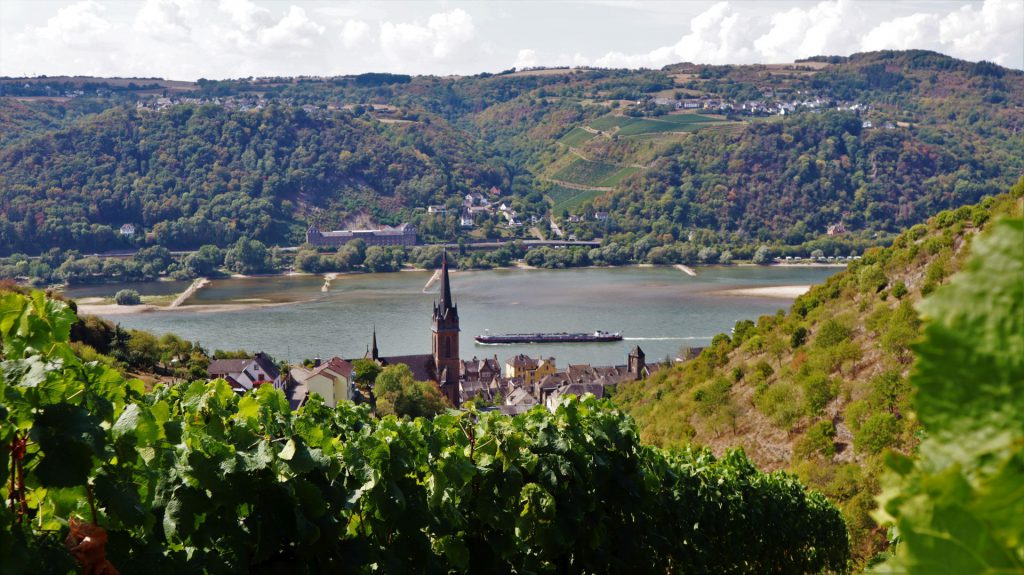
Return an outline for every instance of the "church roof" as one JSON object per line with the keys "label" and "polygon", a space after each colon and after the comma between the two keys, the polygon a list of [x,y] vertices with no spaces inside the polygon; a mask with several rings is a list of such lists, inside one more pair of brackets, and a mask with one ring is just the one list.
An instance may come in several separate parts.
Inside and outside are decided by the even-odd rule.
{"label": "church roof", "polygon": [[403,364],[409,367],[416,381],[432,381],[436,380],[435,373],[434,359],[432,354],[418,354],[414,355],[392,356],[379,358],[382,365],[386,366],[390,365]]}

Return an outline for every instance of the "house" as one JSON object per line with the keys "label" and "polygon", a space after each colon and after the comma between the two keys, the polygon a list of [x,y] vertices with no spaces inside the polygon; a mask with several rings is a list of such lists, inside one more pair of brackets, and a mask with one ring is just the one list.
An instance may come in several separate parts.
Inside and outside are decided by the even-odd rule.
{"label": "house", "polygon": [[534,359],[522,354],[520,354],[506,361],[505,365],[504,374],[506,378],[522,378],[524,386],[531,387],[536,382],[548,375],[556,373],[555,357]]}
{"label": "house", "polygon": [[225,379],[237,393],[243,393],[261,385],[269,383],[273,385],[275,389],[284,389],[284,380],[279,369],[270,356],[262,352],[256,352],[252,358],[230,359],[221,359],[211,361],[207,369],[208,376],[212,379],[219,378]]}
{"label": "house", "polygon": [[121,236],[134,236],[136,230],[134,225],[130,223],[125,223],[120,227],[119,231]]}
{"label": "house", "polygon": [[385,226],[379,229],[371,230],[349,230],[321,231],[318,226],[314,225],[307,230],[306,243],[319,247],[339,247],[355,239],[362,239],[369,246],[386,246],[395,245],[412,246],[416,244],[416,228],[409,223],[403,223],[398,226]]}
{"label": "house", "polygon": [[353,386],[353,368],[352,364],[338,357],[334,357],[329,360],[313,367],[306,375],[299,374],[302,378],[298,383],[306,388],[308,394],[316,393],[323,397],[326,405],[334,408],[339,402],[353,399],[354,391]]}
{"label": "house", "polygon": [[831,236],[835,236],[840,235],[847,233],[847,230],[842,222],[831,225],[827,227],[827,235]]}
{"label": "house", "polygon": [[470,228],[474,227],[475,223],[473,218],[470,212],[464,209],[460,217],[460,226],[464,228]]}
{"label": "house", "polygon": [[554,412],[561,402],[562,398],[571,395],[582,397],[586,394],[592,394],[599,399],[604,397],[604,387],[596,383],[570,383],[560,387],[546,397],[545,406],[549,411]]}
{"label": "house", "polygon": [[594,213],[594,218],[599,221],[604,221],[608,219],[609,217],[609,213],[605,211],[598,211]]}
{"label": "house", "polygon": [[434,214],[443,215],[447,213],[447,208],[442,205],[430,205],[427,209],[427,213]]}

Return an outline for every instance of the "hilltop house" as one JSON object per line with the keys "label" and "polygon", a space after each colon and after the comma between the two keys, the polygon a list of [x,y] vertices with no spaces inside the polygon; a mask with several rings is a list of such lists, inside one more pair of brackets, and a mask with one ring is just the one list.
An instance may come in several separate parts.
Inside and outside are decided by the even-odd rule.
{"label": "hilltop house", "polygon": [[273,385],[275,389],[284,389],[284,382],[279,369],[270,356],[262,352],[257,352],[252,358],[230,359],[221,359],[211,361],[207,369],[208,376],[212,379],[217,378],[224,378],[236,392],[243,393],[261,385],[269,383]]}

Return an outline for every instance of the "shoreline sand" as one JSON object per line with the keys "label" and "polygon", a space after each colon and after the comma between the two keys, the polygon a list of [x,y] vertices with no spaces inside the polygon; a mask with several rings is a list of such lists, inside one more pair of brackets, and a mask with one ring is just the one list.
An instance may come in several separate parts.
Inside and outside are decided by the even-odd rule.
{"label": "shoreline sand", "polygon": [[717,295],[778,298],[783,299],[794,299],[806,293],[811,289],[812,285],[781,285],[779,286],[768,286],[748,288],[738,288],[706,292],[707,293]]}

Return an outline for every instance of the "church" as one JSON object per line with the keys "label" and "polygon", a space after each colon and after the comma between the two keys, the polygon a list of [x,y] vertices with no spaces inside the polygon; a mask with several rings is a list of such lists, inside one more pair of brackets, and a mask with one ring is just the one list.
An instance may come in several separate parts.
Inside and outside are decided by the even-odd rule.
{"label": "church", "polygon": [[461,402],[460,392],[459,319],[457,307],[454,303],[451,292],[447,253],[442,254],[440,300],[434,302],[431,331],[432,349],[431,354],[423,354],[399,356],[380,356],[374,330],[371,348],[368,357],[382,366],[404,364],[409,367],[415,379],[419,381],[433,381],[437,383],[442,393],[453,406],[459,406]]}
{"label": "church", "polygon": [[442,255],[439,299],[434,302],[431,329],[431,354],[380,356],[375,331],[366,357],[383,366],[403,364],[409,367],[415,380],[436,382],[442,393],[455,408],[472,399],[503,402],[502,411],[512,414],[524,411],[535,405],[553,406],[561,396],[569,394],[582,395],[587,392],[603,398],[606,388],[613,388],[622,382],[642,379],[668,364],[647,364],[643,350],[637,346],[630,351],[625,365],[593,367],[587,364],[569,365],[562,371],[557,370],[555,357],[535,359],[522,355],[511,358],[506,365],[506,373],[502,373],[497,357],[461,361],[459,341],[460,330],[458,309],[453,300],[450,283],[447,252]]}

